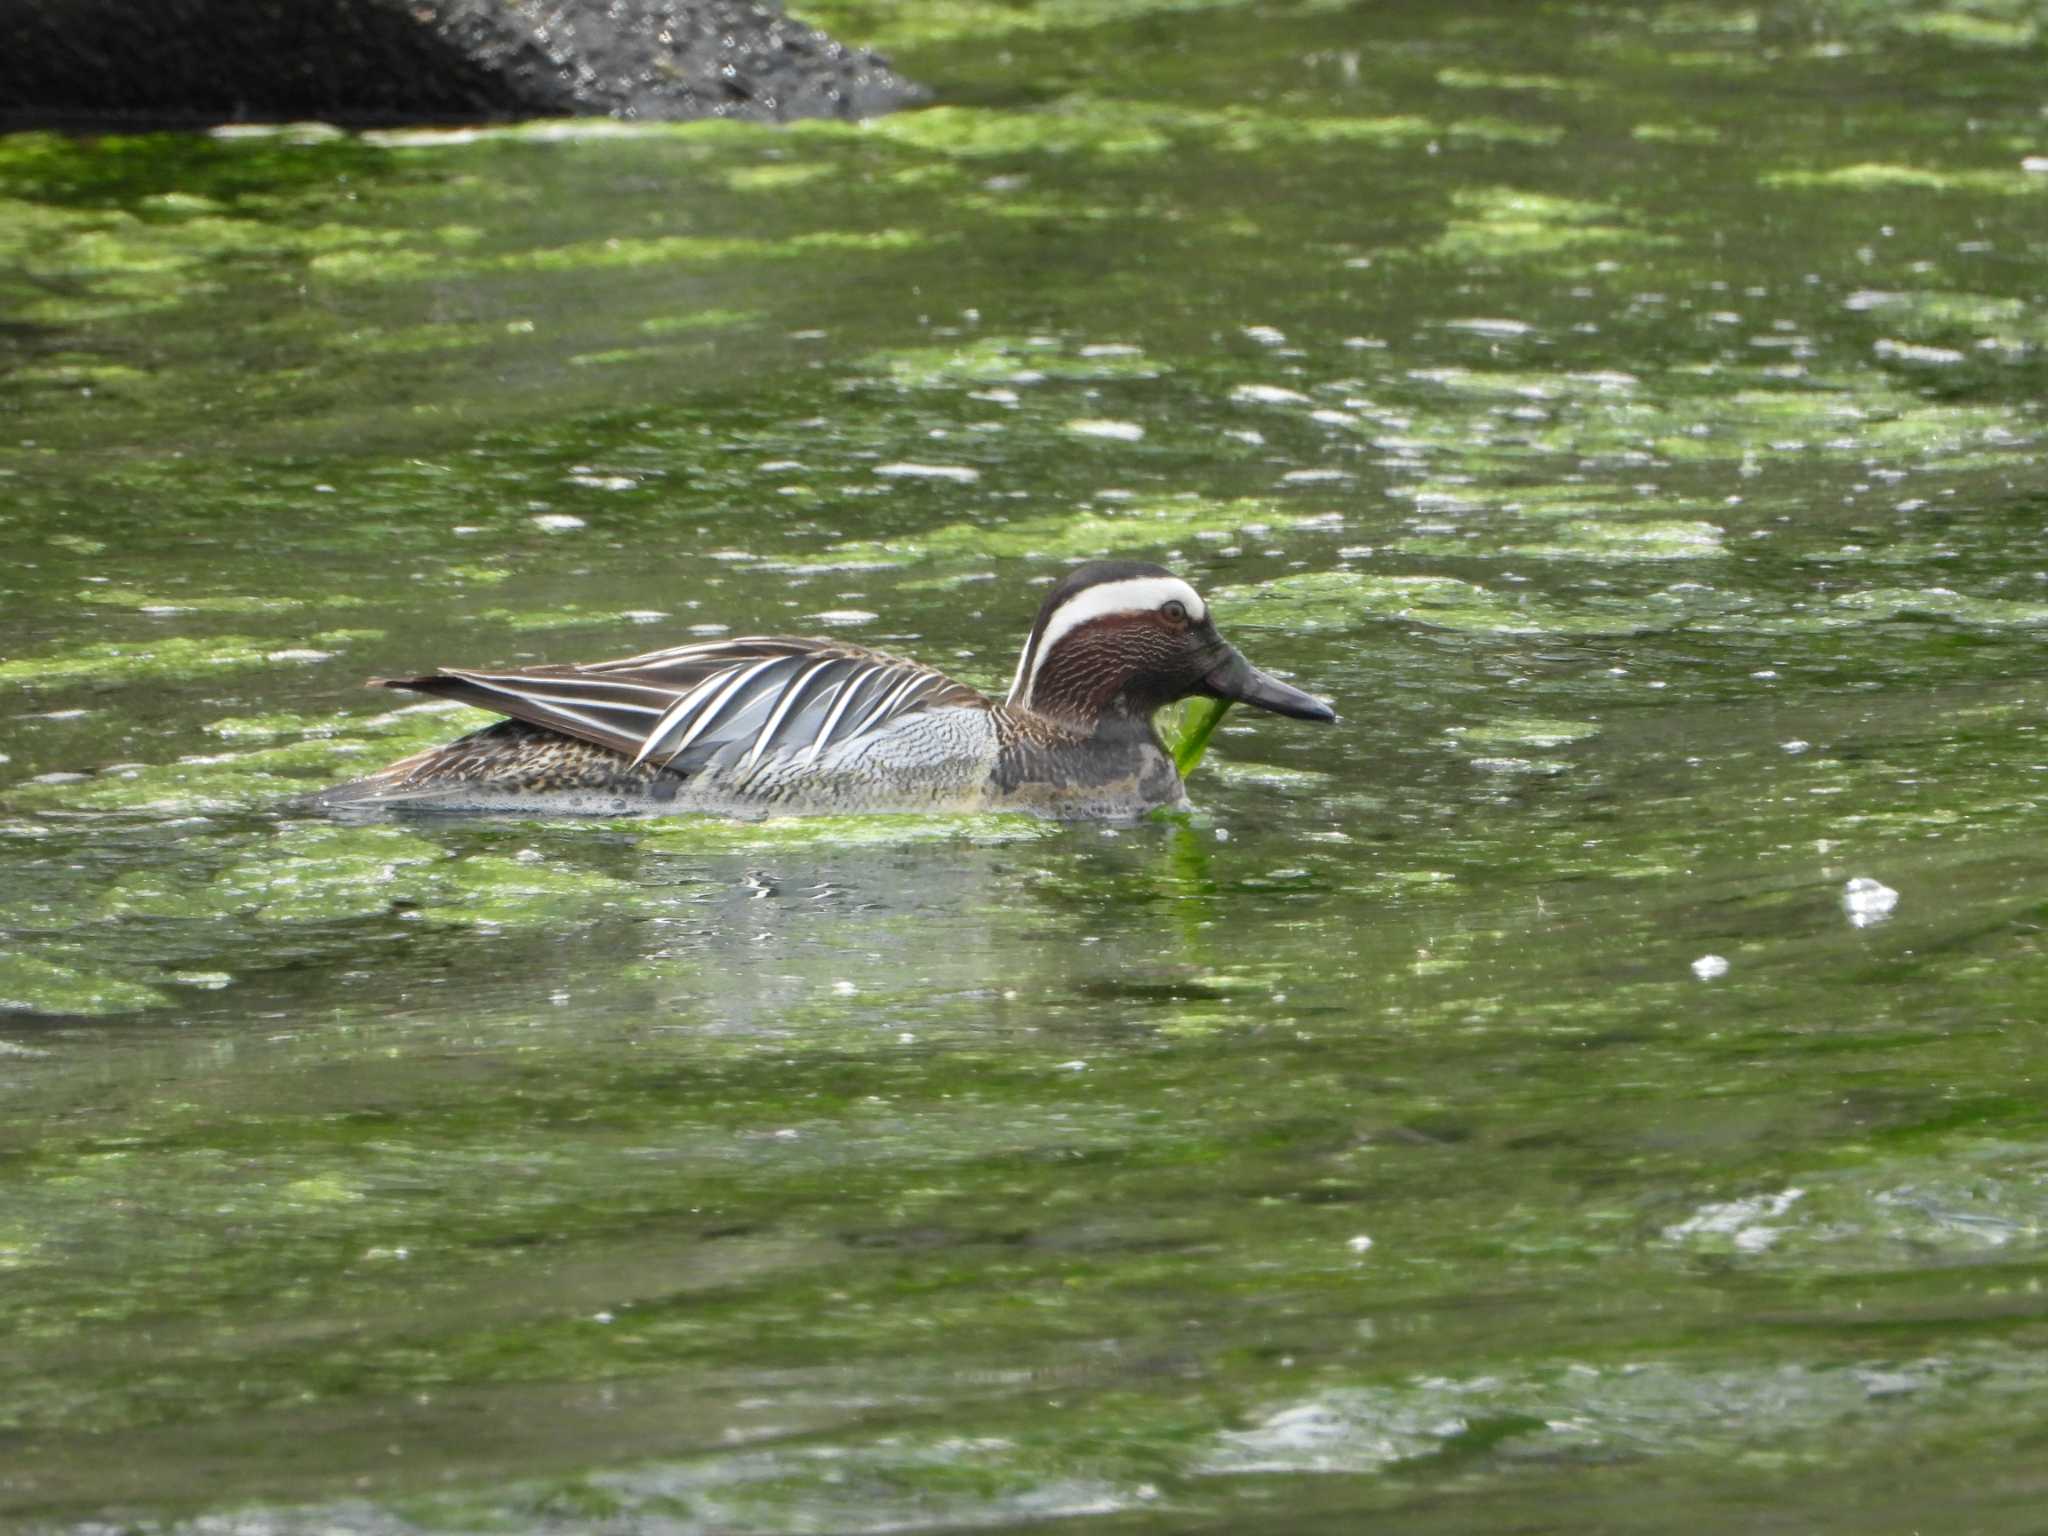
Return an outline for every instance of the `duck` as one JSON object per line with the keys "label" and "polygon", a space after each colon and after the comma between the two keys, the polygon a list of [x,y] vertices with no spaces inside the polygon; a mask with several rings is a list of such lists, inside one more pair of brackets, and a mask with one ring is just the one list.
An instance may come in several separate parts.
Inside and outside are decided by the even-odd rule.
{"label": "duck", "polygon": [[1060,820],[1125,819],[1189,805],[1182,777],[1154,722],[1160,709],[1194,695],[1324,724],[1337,719],[1329,703],[1255,667],[1219,633],[1209,605],[1190,583],[1159,564],[1100,559],[1071,568],[1047,590],[1001,701],[922,662],[837,639],[763,635],[702,641],[615,660],[486,670],[451,668],[366,683],[483,707],[506,718],[311,797],[314,808],[332,812],[398,810],[634,815],[702,812],[738,818],[827,814],[1022,811]]}

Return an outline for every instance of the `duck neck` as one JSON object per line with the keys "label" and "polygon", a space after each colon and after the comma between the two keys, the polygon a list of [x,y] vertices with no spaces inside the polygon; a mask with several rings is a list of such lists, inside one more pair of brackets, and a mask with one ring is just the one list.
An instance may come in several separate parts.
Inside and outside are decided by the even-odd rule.
{"label": "duck neck", "polygon": [[1120,756],[1143,752],[1148,746],[1163,753],[1164,747],[1154,722],[1154,711],[1137,709],[1121,699],[1098,711],[1056,707],[1047,708],[1038,703],[1022,708],[1010,706],[1007,711],[1029,737],[1048,743],[1057,741],[1086,748],[1092,753]]}

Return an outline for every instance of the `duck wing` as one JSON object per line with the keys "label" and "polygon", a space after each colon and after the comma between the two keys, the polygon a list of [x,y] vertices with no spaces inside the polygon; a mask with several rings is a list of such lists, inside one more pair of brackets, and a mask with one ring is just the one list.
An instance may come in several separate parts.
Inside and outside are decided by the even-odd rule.
{"label": "duck wing", "polygon": [[618,660],[491,671],[451,668],[412,678],[372,680],[370,684],[459,700],[617,751],[633,760],[691,773],[721,754],[747,768],[770,754],[797,754],[803,762],[912,713],[940,706],[993,708],[992,701],[978,691],[924,664],[844,642],[781,636],[753,636],[681,646]]}

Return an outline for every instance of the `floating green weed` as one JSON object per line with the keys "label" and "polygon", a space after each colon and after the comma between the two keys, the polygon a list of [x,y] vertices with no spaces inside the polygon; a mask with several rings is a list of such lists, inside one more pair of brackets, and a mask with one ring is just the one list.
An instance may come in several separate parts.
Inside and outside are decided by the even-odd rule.
{"label": "floating green weed", "polygon": [[1301,633],[1349,629],[1374,620],[1415,622],[1453,629],[1509,634],[1535,634],[1570,630],[1607,631],[1613,627],[1613,618],[1568,615],[1552,605],[1497,592],[1460,579],[1439,576],[1370,574],[1356,571],[1320,571],[1280,577],[1255,586],[1220,588],[1211,597],[1233,626],[1271,626]]}
{"label": "floating green weed", "polygon": [[1552,526],[1543,542],[1509,544],[1503,552],[1531,557],[1606,560],[1689,560],[1726,556],[1722,529],[1710,523],[1660,520],[1640,521],[1577,519]]}
{"label": "floating green weed", "polygon": [[2048,602],[1970,596],[1945,587],[1905,588],[1880,587],[1839,594],[1829,604],[1836,613],[1861,620],[1932,619],[1989,627],[2039,627],[2048,624]]}
{"label": "floating green weed", "polygon": [[1541,147],[1554,145],[1564,140],[1566,129],[1555,124],[1538,124],[1488,117],[1456,119],[1444,127],[1443,133],[1454,142],[1465,141],[1492,144],[1517,144]]}
{"label": "floating green weed", "polygon": [[642,847],[664,854],[821,851],[953,843],[982,846],[1034,841],[1059,834],[1058,823],[1023,814],[921,815],[881,815],[801,817],[746,821],[707,816],[668,817],[648,822],[637,837]]}
{"label": "floating green weed", "polygon": [[740,167],[726,173],[726,185],[737,191],[760,191],[779,192],[830,177],[834,173],[831,166],[821,162],[799,162]]}
{"label": "floating green weed", "polygon": [[1675,243],[1672,236],[1651,233],[1626,221],[1609,205],[1519,187],[1458,188],[1450,199],[1459,216],[1450,221],[1428,250],[1446,261],[1475,262],[1560,256],[1613,247],[1667,245]]}
{"label": "floating green weed", "polygon": [[881,118],[869,130],[876,136],[903,146],[960,157],[1008,157],[1035,153],[1068,154],[1080,152],[1111,156],[1156,155],[1168,150],[1172,140],[1150,121],[1145,110],[1120,103],[1070,102],[1047,110],[998,112],[980,108],[940,107]]}
{"label": "floating green weed", "polygon": [[794,259],[822,253],[882,253],[909,250],[927,243],[930,237],[912,230],[889,229],[872,231],[822,231],[775,241],[750,238],[677,235],[647,238],[622,237],[502,255],[486,263],[493,270],[551,272]]}
{"label": "floating green weed", "polygon": [[[54,210],[0,202],[0,259],[16,262],[27,275],[55,289],[23,305],[23,318],[54,324],[76,324],[160,310],[218,290],[223,272],[245,272],[252,264],[306,261],[316,270],[338,275],[366,269],[386,276],[395,268],[421,272],[436,256],[408,248],[417,237],[410,231],[327,222],[297,225],[241,211],[215,213],[203,202],[153,205],[148,217],[108,208]],[[442,231],[442,245],[467,244],[463,231]]]}
{"label": "floating green weed", "polygon": [[[860,40],[864,45],[889,50],[923,48],[964,39],[985,42],[1015,33],[1087,32],[1156,17],[1189,15],[1234,8],[1243,0],[1044,0],[1025,8],[995,0],[937,0],[914,7],[876,6],[873,0],[820,0],[806,7],[806,15],[838,36]],[[1274,21],[1343,9],[1349,0],[1281,0],[1266,13]]]}
{"label": "floating green weed", "polygon": [[12,944],[0,956],[0,1021],[10,1011],[28,1011],[51,1015],[107,1016],[128,1013],[162,1004],[166,996],[156,989],[112,975],[103,957],[81,954],[41,953]]}
{"label": "floating green weed", "polygon": [[[195,612],[241,614],[293,612],[316,606],[311,600],[287,596],[259,596],[200,592],[152,593],[112,584],[86,587],[77,594],[82,603],[162,613]],[[317,606],[328,608],[356,608],[364,605],[364,599],[346,594],[333,594],[320,597]],[[362,638],[364,632],[345,632],[352,638]]]}
{"label": "floating green weed", "polygon": [[666,349],[655,347],[627,347],[571,355],[566,361],[570,367],[598,367],[637,363],[661,355]]}
{"label": "floating green weed", "polygon": [[120,877],[100,900],[103,919],[237,920],[273,924],[328,922],[407,912],[429,921],[462,925],[535,923],[587,910],[590,900],[620,889],[614,880],[560,863],[491,853],[454,854],[406,828],[382,824],[288,823],[198,884],[176,874],[138,873]]}
{"label": "floating green weed", "polygon": [[849,558],[899,563],[915,560],[1004,557],[1050,559],[1105,557],[1127,550],[1156,548],[1203,534],[1225,534],[1272,521],[1276,515],[1272,503],[1254,497],[1218,503],[1193,495],[1162,500],[1145,500],[1007,521],[961,522],[942,525],[922,535],[900,539],[849,541],[834,545],[825,563]]}
{"label": "floating green weed", "polygon": [[1046,379],[1087,381],[1159,377],[1164,367],[1134,346],[1104,343],[1073,346],[1056,337],[981,336],[956,345],[896,349],[871,353],[861,359],[861,368],[907,390],[1002,384],[1028,385]]}
{"label": "floating green weed", "polygon": [[19,368],[13,375],[16,380],[72,387],[89,386],[94,389],[144,384],[153,377],[147,371],[75,355],[59,354],[42,363]]}
{"label": "floating green weed", "polygon": [[1231,701],[1198,695],[1191,697],[1168,711],[1163,711],[1160,723],[1162,737],[1179,773],[1185,779],[1202,760],[1214,731],[1230,707]]}
{"label": "floating green weed", "polygon": [[[148,810],[169,815],[273,807],[287,799],[372,770],[385,762],[445,740],[498,718],[483,712],[431,702],[374,716],[270,714],[211,722],[206,729],[238,749],[193,755],[170,763],[132,765],[77,783],[11,785],[7,799],[26,807],[72,811]],[[239,746],[252,740],[271,743],[260,747]]]}
{"label": "floating green weed", "polygon": [[319,277],[345,282],[386,282],[418,279],[445,268],[445,259],[433,252],[418,250],[389,251],[385,250],[353,249],[317,255],[309,264],[310,270]]}
{"label": "floating green weed", "polygon": [[1502,718],[1480,724],[1449,727],[1450,733],[1460,741],[1475,746],[1493,748],[1511,747],[1548,749],[1588,739],[1599,734],[1600,726],[1589,722],[1540,718]]}
{"label": "floating green weed", "polygon": [[[1259,152],[1285,146],[1307,145],[1314,146],[1363,145],[1389,147],[1425,143],[1440,130],[1430,119],[1413,115],[1370,117],[1303,116],[1238,108],[1186,121],[1188,127],[1215,135],[1226,146],[1236,151]],[[1455,135],[1460,129],[1454,124],[1448,131]]]}
{"label": "floating green weed", "polygon": [[1719,143],[1723,137],[1722,130],[1711,123],[1682,122],[1645,122],[1634,125],[1631,130],[1631,137],[1643,142],[1704,146]]}
{"label": "floating green weed", "polygon": [[1437,83],[1453,89],[1468,90],[1490,90],[1544,94],[1581,94],[1589,89],[1588,82],[1568,80],[1556,75],[1504,72],[1454,66],[1439,70],[1436,76]]}
{"label": "floating green weed", "polygon": [[2010,19],[1958,9],[1946,9],[1919,13],[1908,12],[1894,22],[1903,30],[1939,37],[1947,41],[1971,47],[2010,49],[2024,49],[2038,46],[2043,36],[2040,19],[2020,13]]}
{"label": "floating green weed", "polygon": [[90,680],[130,680],[200,676],[217,669],[247,668],[309,658],[304,652],[341,650],[362,641],[382,638],[381,630],[349,629],[318,632],[297,642],[232,635],[197,638],[172,636],[152,641],[94,643],[55,655],[0,662],[0,683],[60,686]]}
{"label": "floating green weed", "polygon": [[640,322],[639,329],[648,335],[659,336],[733,328],[757,322],[763,318],[759,311],[724,308],[709,308],[699,311],[650,317]]}
{"label": "floating green weed", "polygon": [[1547,144],[1562,136],[1562,128],[1492,119],[1459,119],[1444,124],[1419,114],[1321,115],[1241,105],[1210,109],[1076,94],[1031,110],[945,107],[883,118],[870,126],[871,135],[908,148],[961,159],[1086,154],[1111,160],[1164,154],[1179,142],[1206,144],[1232,153],[1262,153],[1290,147],[1375,146],[1389,148],[1420,145],[1440,136]]}
{"label": "floating green weed", "polygon": [[1824,170],[1783,170],[1763,173],[1758,180],[1766,188],[1796,190],[1846,190],[1880,192],[1920,191],[1961,192],[1999,196],[2030,196],[2048,193],[2048,178],[2018,170],[1964,170],[1880,162],[1865,162]]}

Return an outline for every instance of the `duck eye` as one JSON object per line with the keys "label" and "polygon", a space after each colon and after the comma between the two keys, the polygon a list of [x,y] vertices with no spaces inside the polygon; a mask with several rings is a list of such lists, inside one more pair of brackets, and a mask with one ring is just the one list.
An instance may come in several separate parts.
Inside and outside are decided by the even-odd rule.
{"label": "duck eye", "polygon": [[1162,604],[1161,613],[1171,621],[1178,623],[1186,621],[1188,616],[1187,608],[1180,600],[1174,599]]}

